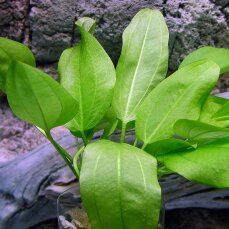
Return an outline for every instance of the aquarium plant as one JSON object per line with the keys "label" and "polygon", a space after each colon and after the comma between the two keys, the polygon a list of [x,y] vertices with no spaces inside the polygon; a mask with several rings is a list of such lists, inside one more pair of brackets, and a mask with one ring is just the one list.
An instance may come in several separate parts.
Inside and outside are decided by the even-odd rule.
{"label": "aquarium plant", "polygon": [[[0,88],[6,93],[9,104],[14,114],[20,118],[36,126],[47,139],[52,143],[79,181],[82,200],[93,229],[152,229],[157,228],[162,199],[159,178],[167,174],[177,173],[191,181],[218,188],[229,188],[229,100],[210,95],[220,78],[225,72],[229,71],[229,50],[221,48],[205,47],[196,50],[185,58],[177,71],[167,77],[168,61],[168,48],[169,32],[164,18],[160,11],[147,8],[139,11],[134,17],[123,33],[123,41],[121,53],[116,69],[108,55],[93,34],[95,29],[95,20],[88,18],[82,18],[75,22],[81,36],[80,42],[73,47],[64,50],[58,64],[59,82],[42,71],[36,68],[35,58],[30,50],[24,45],[6,38],[0,38]],[[50,133],[52,129],[64,125],[76,137],[77,152],[72,156],[55,141]],[[131,131],[135,140],[132,145],[125,143],[127,131]],[[114,142],[108,139],[115,132],[120,132],[120,142]],[[93,137],[95,132],[100,132],[100,138],[95,141]],[[84,144],[79,144],[80,137]]]}

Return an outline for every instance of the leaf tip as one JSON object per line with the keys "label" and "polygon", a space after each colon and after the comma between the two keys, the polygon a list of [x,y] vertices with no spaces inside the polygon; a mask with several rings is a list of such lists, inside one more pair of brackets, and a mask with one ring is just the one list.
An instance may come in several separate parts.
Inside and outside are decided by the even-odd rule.
{"label": "leaf tip", "polygon": [[79,30],[83,29],[88,32],[92,34],[93,34],[95,29],[96,23],[97,22],[93,19],[88,17],[83,17],[79,19],[75,22],[75,24],[79,29]]}

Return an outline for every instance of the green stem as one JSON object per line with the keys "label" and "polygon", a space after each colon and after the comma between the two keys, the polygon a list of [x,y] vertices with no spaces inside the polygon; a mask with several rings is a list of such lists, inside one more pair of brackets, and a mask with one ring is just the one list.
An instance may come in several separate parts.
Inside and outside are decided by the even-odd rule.
{"label": "green stem", "polygon": [[141,148],[143,151],[147,145],[145,142]]}
{"label": "green stem", "polygon": [[50,133],[51,132],[47,132],[45,133],[47,138],[53,145],[57,151],[61,156],[69,167],[73,173],[73,174],[77,176],[77,174],[73,167],[73,158],[55,141]]}
{"label": "green stem", "polygon": [[135,138],[135,140],[133,146],[137,147],[138,145],[138,138]]}
{"label": "green stem", "polygon": [[120,143],[124,143],[125,142],[125,138],[126,132],[127,123],[122,123],[121,137],[120,142]]}
{"label": "green stem", "polygon": [[159,163],[157,171],[158,177],[158,179],[165,175],[168,175],[174,173],[172,171],[167,168],[162,164],[161,166]]}
{"label": "green stem", "polygon": [[75,137],[76,144],[77,150],[80,150],[80,146],[81,148],[78,137]]}
{"label": "green stem", "polygon": [[77,164],[78,159],[83,151],[85,147],[82,147],[82,148],[78,150],[73,159],[73,165],[76,172],[78,176],[79,178],[80,176],[80,172],[78,166],[78,162]]}
{"label": "green stem", "polygon": [[82,138],[85,146],[88,144],[88,141],[85,135],[84,131],[81,131]]}

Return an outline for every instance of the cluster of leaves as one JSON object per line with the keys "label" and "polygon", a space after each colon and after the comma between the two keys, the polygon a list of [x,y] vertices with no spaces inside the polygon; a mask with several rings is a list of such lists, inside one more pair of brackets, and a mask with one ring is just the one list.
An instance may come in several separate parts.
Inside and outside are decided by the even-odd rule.
{"label": "cluster of leaves", "polygon": [[[137,13],[123,34],[123,47],[116,71],[109,57],[94,36],[95,22],[89,18],[83,18],[77,21],[76,25],[81,33],[81,40],[79,44],[64,51],[60,58],[58,66],[60,84],[46,74],[35,67],[35,60],[30,50],[23,45],[5,38],[0,38],[0,88],[6,93],[11,109],[18,117],[35,125],[51,142],[80,181],[82,199],[90,220],[93,229],[109,228],[113,229],[128,229],[157,228],[161,202],[161,193],[158,177],[169,172],[175,172],[190,180],[203,184],[221,188],[229,187],[229,127],[229,100],[210,95],[220,76],[229,70],[229,50],[220,48],[206,47],[201,48],[188,55],[175,73],[165,79],[168,63],[168,42],[169,34],[164,18],[158,10],[144,9]],[[67,153],[51,136],[51,129],[64,124],[77,139],[82,138],[86,147],[79,148],[74,157]],[[125,143],[125,134],[128,129],[134,129],[136,138],[133,146]],[[116,130],[121,130],[120,144],[107,139]],[[102,139],[92,143],[91,142],[94,133],[103,130]]]}

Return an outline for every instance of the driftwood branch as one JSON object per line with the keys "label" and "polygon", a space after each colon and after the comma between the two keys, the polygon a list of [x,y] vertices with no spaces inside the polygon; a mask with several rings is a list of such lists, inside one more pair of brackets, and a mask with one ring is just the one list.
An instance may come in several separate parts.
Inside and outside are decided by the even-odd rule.
{"label": "driftwood branch", "polygon": [[[51,144],[46,144],[27,154],[18,157],[14,160],[0,165],[0,228],[20,229],[24,229],[43,221],[56,217],[56,202],[47,198],[54,186],[60,192],[64,191],[75,179],[70,170],[65,166],[64,162],[57,153]],[[58,142],[66,149],[70,151],[74,151],[74,141],[71,136],[65,136]]]}
{"label": "driftwood branch", "polygon": [[[21,229],[25,229],[44,221],[51,219],[56,218],[56,199],[59,194],[73,186],[77,186],[77,182],[69,169],[65,165],[51,144],[46,144],[25,155],[20,156],[14,160],[0,165],[0,228]],[[171,175],[161,180],[161,184],[163,189],[163,196],[166,210],[170,210],[178,208],[184,208],[197,207],[213,209],[229,209],[229,189],[220,190],[198,185],[187,181],[179,176],[175,175]],[[59,140],[60,144],[71,153],[75,153],[74,137],[67,135]],[[130,133],[127,137],[127,141],[133,141],[133,137]],[[113,136],[114,140],[120,136]]]}

